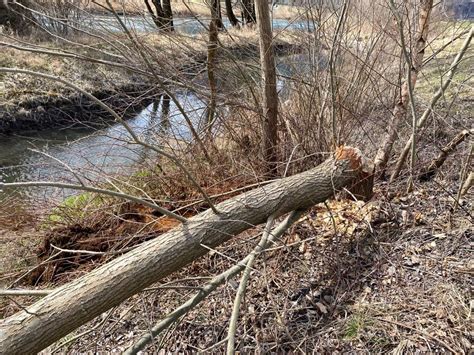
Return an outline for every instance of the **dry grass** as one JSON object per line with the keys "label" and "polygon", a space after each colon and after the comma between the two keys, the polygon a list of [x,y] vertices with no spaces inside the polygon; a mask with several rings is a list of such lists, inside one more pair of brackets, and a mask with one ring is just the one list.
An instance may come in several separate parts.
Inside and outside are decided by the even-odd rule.
{"label": "dry grass", "polygon": [[[195,16],[210,17],[210,8],[205,2],[197,1],[191,1],[177,0],[171,2],[173,13],[175,17],[184,17]],[[147,14],[148,11],[143,0],[129,0],[125,1],[115,0],[110,3],[114,10],[121,13],[140,15]],[[98,1],[102,6],[92,3],[90,5],[90,10],[95,11],[107,11],[103,8],[108,7],[105,1]]]}
{"label": "dry grass", "polygon": [[[427,51],[427,58],[433,57],[423,70],[422,75],[417,86],[417,93],[425,100],[430,98],[442,84],[452,62],[461,48],[466,35],[460,36],[464,32],[469,30],[471,23],[461,22],[452,23],[444,22],[440,22],[436,28],[437,32],[430,44]],[[474,68],[474,51],[471,46],[466,53],[453,79],[453,82],[446,92],[445,95],[446,100],[452,100],[455,96],[468,97],[474,88],[474,76],[470,68]],[[438,51],[446,46],[444,50],[438,53]]]}
{"label": "dry grass", "polygon": [[[205,1],[172,0],[171,3],[173,13],[175,17],[192,17],[197,16],[207,18],[211,16],[209,4]],[[120,13],[122,13],[142,15],[148,12],[143,0],[126,0],[128,1],[113,0],[111,3],[114,10]],[[292,19],[300,15],[305,10],[294,6],[282,5],[276,5],[273,11],[274,18],[288,19]],[[103,7],[102,7],[92,3],[89,5],[91,10],[100,11],[104,11]],[[235,7],[234,12],[236,16],[240,16],[240,10]],[[226,16],[224,3],[222,3],[223,16]],[[106,6],[105,1],[98,1],[99,4]]]}
{"label": "dry grass", "polygon": [[[74,60],[64,57],[18,50],[5,46],[0,61],[0,66],[16,68],[22,68],[57,75],[76,84],[85,90],[95,91],[112,87],[118,88],[122,86],[144,80],[142,75],[132,71],[102,64],[92,63],[88,60]],[[184,66],[193,66],[192,72],[201,70],[206,57],[207,49],[207,33],[194,36],[177,33],[172,34],[148,33],[135,33],[136,39],[148,48],[148,53],[160,72],[179,75]],[[108,44],[104,44],[101,40],[84,35],[76,35],[65,42],[34,41],[34,44],[42,49],[60,52],[72,52],[87,58],[111,61],[147,70],[146,64],[141,56],[136,50],[132,42],[123,34],[103,34],[110,42],[119,41],[125,49],[121,54],[117,53],[121,57],[123,53],[127,54],[127,59],[110,58],[105,52],[115,53],[115,49]],[[0,74],[2,80],[0,84],[0,105],[8,106],[22,100],[31,100],[36,96],[51,96],[64,95],[71,92],[61,84],[53,81],[20,74]],[[257,30],[248,28],[240,30],[232,29],[221,34],[219,38],[221,45],[221,57],[233,57],[252,56],[257,53],[258,39]],[[300,41],[294,33],[275,32],[275,44],[290,47],[293,43],[296,47]],[[19,44],[12,40],[7,40],[6,43]],[[182,63],[183,67],[175,64]]]}
{"label": "dry grass", "polygon": [[[5,67],[25,69],[59,76],[77,85],[85,90],[93,91],[103,88],[119,87],[134,81],[134,74],[107,65],[92,63],[86,60],[72,60],[66,57],[17,50],[13,48],[5,47],[1,49],[3,54],[0,59],[0,65]],[[61,84],[51,80],[34,77],[29,75],[13,74],[0,74],[2,81],[2,89],[0,93],[0,105],[9,105],[18,101],[31,100],[36,96],[54,96],[71,94],[71,90],[67,89]],[[60,43],[55,45],[50,42],[34,43],[42,49],[63,52],[71,51],[92,59],[107,60],[107,56],[93,48],[96,43],[85,38],[75,37],[76,45]],[[92,48],[83,48],[86,43]],[[13,41],[9,43],[18,44]]]}
{"label": "dry grass", "polygon": [[[455,210],[453,198],[459,186],[459,170],[469,148],[464,144],[446,163],[433,181],[425,183],[416,181],[413,192],[405,193],[407,176],[403,175],[391,186],[378,180],[373,202],[365,204],[346,200],[337,200],[316,206],[264,255],[259,256],[241,312],[238,331],[238,351],[255,352],[387,353],[441,352],[468,353],[472,350],[471,288],[472,269],[472,194]],[[225,270],[249,252],[255,244],[261,228],[256,228],[243,234],[158,284],[157,288],[140,293],[102,317],[79,329],[76,334],[101,324],[98,328],[62,350],[77,351],[122,351],[161,318],[185,301],[204,282],[201,277],[211,277]],[[360,48],[354,32],[350,30],[340,54],[340,108],[347,141],[369,151],[376,148],[384,125],[390,116],[396,83],[374,79],[380,76],[392,79],[398,68],[393,63],[395,46],[378,43],[373,57],[369,55],[370,69],[362,68],[356,57]],[[257,151],[261,140],[258,128],[259,118],[252,103],[237,99],[245,95],[235,87],[225,100],[238,102],[226,117],[225,133],[217,139],[216,166],[206,165],[197,149],[188,148],[182,159],[201,180],[206,189],[216,193],[227,191],[236,180],[239,186],[259,179]],[[327,75],[311,66],[311,72],[300,71],[291,92],[291,102],[282,106],[282,118],[288,119],[296,139],[287,130],[280,128],[282,167],[291,157],[290,174],[312,167],[330,147],[330,141],[324,146],[317,138],[317,120],[324,108],[315,88],[327,85]],[[157,352],[161,349],[176,352],[223,352],[225,337],[237,282],[230,280],[149,347],[149,352]],[[419,170],[423,168],[451,136],[470,124],[472,107],[464,107],[462,102],[469,99],[467,91],[462,90],[455,110],[437,110],[435,116],[444,118],[433,122],[419,141]],[[154,197],[172,201],[195,199],[198,194],[184,182],[182,175],[153,175],[130,181],[139,186],[145,186]],[[206,47],[206,37],[156,36],[142,38],[153,43],[156,53],[173,54],[176,62],[190,53],[202,53]],[[91,229],[90,238],[117,236],[117,212],[108,205],[90,218],[106,227]],[[256,36],[253,31],[239,32],[233,30],[220,37],[227,47],[237,43],[246,44]],[[126,243],[133,238],[160,237],[155,234],[137,233],[148,221],[134,221],[134,228],[121,235],[119,243]],[[60,283],[79,276],[96,265],[91,263],[51,279]],[[416,101],[421,111],[428,101],[422,80]],[[2,309],[5,316],[20,310],[18,304],[10,303]],[[410,128],[408,123],[400,128],[400,137],[408,137]],[[462,65],[460,76],[469,74],[469,65]],[[67,225],[60,231],[66,235],[74,229]],[[174,289],[160,289],[164,284],[181,286]],[[443,44],[442,38],[432,43],[433,49]],[[88,219],[73,218],[75,223],[89,223]],[[290,154],[295,146],[300,148],[294,156]],[[226,81],[231,81],[230,76],[221,74]],[[96,260],[104,262],[112,256]],[[314,39],[310,35],[300,40]]]}

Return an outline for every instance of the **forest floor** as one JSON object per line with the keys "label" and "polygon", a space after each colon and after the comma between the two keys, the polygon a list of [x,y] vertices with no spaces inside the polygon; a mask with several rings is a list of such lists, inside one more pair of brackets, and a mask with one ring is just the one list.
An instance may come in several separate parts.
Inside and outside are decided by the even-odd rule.
{"label": "forest floor", "polygon": [[[241,352],[361,353],[440,353],[469,354],[474,350],[472,278],[474,272],[473,251],[474,245],[473,208],[473,189],[459,202],[456,197],[461,184],[460,173],[466,161],[472,141],[468,140],[458,147],[430,182],[416,179],[412,191],[406,192],[409,175],[406,171],[392,183],[376,180],[374,195],[370,202],[351,201],[341,196],[313,208],[291,228],[289,232],[257,259],[240,313],[236,347]],[[50,347],[45,353],[56,351],[74,353],[87,352],[123,351],[158,321],[193,295],[208,279],[232,266],[255,246],[262,228],[256,227],[242,234],[168,278],[129,299]],[[8,285],[37,262],[36,250],[45,251],[42,239],[46,237],[67,243],[62,247],[79,248],[82,239],[90,242],[85,247],[105,251],[102,246],[108,243],[122,246],[139,237],[144,239],[154,237],[171,226],[157,226],[161,231],[140,229],[153,217],[141,215],[137,209],[131,212],[144,220],[129,219],[115,217],[109,210],[119,211],[122,207],[115,205],[89,218],[75,218],[75,223],[64,223],[51,231],[40,228],[35,232],[25,228],[30,238],[22,238],[25,226],[20,224],[12,231],[0,232],[4,250],[0,253],[9,253],[13,258],[3,259],[1,284]],[[175,352],[223,352],[232,305],[239,280],[229,280],[152,344],[146,351],[156,353],[163,349]],[[446,94],[446,99],[437,108],[438,123],[429,127],[420,139],[417,174],[439,153],[440,149],[462,130],[472,128],[473,108],[471,94],[473,79],[471,71],[473,54],[471,50],[456,77],[458,85]],[[83,258],[67,254],[62,260],[77,265],[60,270],[62,263],[44,267],[36,278],[25,277],[22,286],[48,289],[74,279],[110,259],[111,255]],[[443,70],[442,62],[451,62],[455,47],[427,67],[416,88],[418,101],[427,102],[434,90],[437,70]],[[3,299],[0,311],[4,317],[11,315],[36,298]],[[225,192],[234,187],[245,185],[250,181],[218,183],[213,193]],[[184,197],[178,181],[174,181],[176,199],[196,198],[196,195]],[[400,137],[408,137],[411,128],[406,124],[401,128]],[[456,110],[451,110],[450,99],[456,97]],[[398,151],[405,141],[400,141],[394,149]]]}
{"label": "forest floor", "polygon": [[[455,197],[459,182],[456,172],[462,156],[455,154],[432,182],[417,182],[413,192],[404,194],[406,180],[402,179],[393,185],[378,184],[371,202],[365,203],[339,199],[315,206],[307,215],[298,221],[284,237],[258,258],[240,313],[237,348],[243,352],[310,352],[317,348],[320,352],[394,353],[433,352],[469,353],[472,349],[472,288],[474,233],[472,210],[473,206],[472,192],[456,207]],[[58,347],[60,351],[76,352],[122,351],[161,318],[185,301],[212,276],[224,271],[246,255],[254,247],[262,228],[253,228],[177,273],[135,296],[52,346],[46,353]],[[224,351],[226,331],[238,280],[229,280],[150,347],[147,351],[156,352],[160,349],[171,351]],[[105,256],[85,264],[79,259],[73,258],[81,267],[60,273],[53,281],[40,283],[40,288],[54,287],[77,277],[111,257]],[[31,254],[34,239],[22,237],[22,245],[10,234],[5,249],[14,256],[20,270],[33,261],[24,260],[27,254]],[[28,297],[5,303],[2,312],[6,317],[35,299]],[[91,231],[84,249],[93,249],[93,240],[111,234],[105,229],[101,235]],[[123,233],[121,243],[138,235]],[[71,241],[60,246],[77,248]],[[76,235],[87,232],[76,228]],[[4,270],[15,270],[10,263]],[[84,334],[77,341],[73,335]]]}

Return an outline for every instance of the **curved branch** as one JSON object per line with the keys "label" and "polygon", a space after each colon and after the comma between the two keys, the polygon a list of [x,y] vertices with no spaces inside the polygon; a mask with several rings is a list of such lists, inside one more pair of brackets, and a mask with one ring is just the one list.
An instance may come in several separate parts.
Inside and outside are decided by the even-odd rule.
{"label": "curved branch", "polygon": [[274,217],[272,214],[268,219],[260,242],[256,249],[249,254],[248,259],[245,265],[245,269],[240,282],[234,302],[231,317],[229,322],[227,350],[226,353],[229,355],[235,354],[235,336],[242,298],[244,297],[253,264],[254,263],[258,253],[262,251],[269,243],[268,238],[270,233],[270,229],[272,226],[274,221]]}

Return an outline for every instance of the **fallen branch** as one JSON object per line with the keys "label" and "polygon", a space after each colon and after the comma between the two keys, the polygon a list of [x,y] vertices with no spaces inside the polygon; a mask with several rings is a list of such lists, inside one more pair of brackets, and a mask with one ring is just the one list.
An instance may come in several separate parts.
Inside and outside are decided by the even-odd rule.
{"label": "fallen branch", "polygon": [[444,163],[447,158],[456,148],[460,144],[461,144],[470,133],[468,130],[463,130],[450,141],[446,146],[442,148],[438,156],[434,159],[433,159],[429,165],[421,175],[420,173],[419,179],[422,181],[426,181],[431,180],[439,169]]}
{"label": "fallen branch", "polygon": [[[245,293],[252,268],[257,256],[258,251],[253,251],[249,256],[248,260],[245,265],[245,269],[240,282],[234,302],[231,317],[229,322],[227,349],[226,354],[231,355],[235,354],[235,337],[237,325],[240,309],[241,303]],[[264,230],[262,238],[260,243],[264,246],[262,249],[268,244],[267,241],[270,233],[270,229],[273,225],[274,219],[273,215],[268,218],[267,223]]]}
{"label": "fallen branch", "polygon": [[469,173],[469,169],[471,161],[474,155],[474,141],[471,144],[469,153],[466,158],[461,170],[460,177],[460,185],[458,191],[457,196],[454,207],[455,209],[459,205],[462,198],[469,190],[473,183],[474,177],[474,171]]}
{"label": "fallen branch", "polygon": [[187,313],[203,300],[219,286],[243,270],[252,256],[264,251],[269,244],[280,237],[302,214],[305,211],[293,211],[286,219],[267,236],[263,235],[259,243],[252,252],[237,264],[215,277],[204,286],[200,291],[179,307],[169,314],[153,327],[150,331],[145,334],[133,345],[123,355],[132,355],[136,354],[140,351],[163,331],[173,324],[182,316]]}
{"label": "fallen branch", "polygon": [[23,310],[0,322],[0,353],[36,353],[68,334],[72,331],[152,284],[167,276],[207,253],[208,249],[200,244],[213,248],[227,241],[236,235],[254,226],[265,222],[270,215],[277,217],[295,210],[306,209],[329,198],[338,190],[356,181],[360,173],[367,170],[368,163],[357,148],[340,147],[333,156],[315,168],[239,195],[223,202],[216,206],[221,213],[216,214],[210,209],[193,217],[174,229],[103,265],[78,279],[56,289],[52,293]]}

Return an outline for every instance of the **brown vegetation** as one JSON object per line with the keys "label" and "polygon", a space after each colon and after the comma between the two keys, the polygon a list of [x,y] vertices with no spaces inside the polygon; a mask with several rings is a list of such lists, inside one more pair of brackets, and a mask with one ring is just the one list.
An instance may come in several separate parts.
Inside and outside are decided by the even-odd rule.
{"label": "brown vegetation", "polygon": [[[472,107],[472,46],[467,50],[434,108],[430,104],[445,80],[451,64],[469,35],[470,23],[446,21],[436,10],[409,6],[396,8],[403,21],[395,24],[393,11],[380,2],[346,2],[347,9],[314,6],[305,10],[305,20],[319,25],[311,33],[275,30],[267,49],[273,50],[282,37],[298,50],[295,56],[278,58],[279,99],[276,132],[275,175],[285,177],[313,169],[335,151],[335,166],[345,161],[356,181],[339,190],[327,187],[336,197],[312,206],[285,234],[257,256],[241,307],[236,332],[236,349],[241,352],[322,352],[393,353],[434,352],[469,353],[472,349],[470,287],[473,269],[470,244],[472,237]],[[212,204],[220,208],[238,200],[237,195],[247,190],[266,191],[266,163],[261,109],[265,101],[259,77],[257,34],[252,28],[232,29],[225,33],[215,31],[193,37],[177,34],[151,34],[111,35],[112,43],[121,43],[123,54],[110,44],[100,48],[114,53],[139,77],[180,96],[184,90],[192,90],[209,110],[214,100],[212,119],[215,126],[201,135],[207,154],[194,142],[154,131],[145,139],[178,159],[196,178],[197,184],[210,196],[210,201],[170,159],[159,158],[148,150],[137,174],[121,173],[110,176],[94,185],[134,195],[193,221]],[[155,262],[161,242],[181,231],[181,222],[142,204],[92,194],[87,205],[61,205],[54,209],[55,219],[37,221],[33,237],[31,225],[16,226],[14,234],[0,232],[2,255],[11,251],[12,257],[1,261],[3,286],[51,288],[62,286],[72,301],[75,295],[67,288],[96,275],[107,281],[107,265],[117,265],[138,251]],[[207,280],[229,269],[252,251],[263,228],[254,225],[225,243],[211,245],[204,256],[169,276],[158,267],[147,280],[140,274],[128,286],[130,290],[106,312],[49,347],[46,351],[125,351],[157,323],[206,287]],[[158,335],[145,350],[151,352],[223,352],[228,335],[227,330],[238,283],[229,279],[191,311],[173,320],[171,329]],[[415,136],[416,164],[388,181],[381,179],[362,156],[374,157],[389,133],[393,155],[385,152],[388,172],[394,171],[393,159],[406,146],[408,137]],[[37,296],[6,298],[0,304],[3,317],[25,317],[24,327],[33,326],[28,312],[54,306],[52,314],[62,307],[52,296],[38,303]],[[60,68],[60,74],[74,80],[74,71],[85,71],[72,59],[72,71],[62,71],[70,62],[57,56],[19,51],[4,47],[9,59],[20,52],[21,65],[47,71]],[[289,178],[292,194],[282,205],[284,210],[321,192],[315,188],[302,195],[295,192],[301,179]],[[5,74],[6,84],[37,91],[45,87],[44,81]],[[416,66],[409,66],[400,46],[400,34],[406,35],[406,48]],[[111,69],[110,76],[128,80],[129,69]],[[204,74],[206,49],[210,48],[211,70]],[[428,106],[431,110],[423,128],[416,126]],[[261,203],[278,181],[262,196],[240,207]],[[195,239],[192,247],[178,252],[182,255],[202,248]],[[208,210],[206,224],[223,217]],[[264,222],[268,215],[250,216],[252,224]],[[78,326],[91,315],[70,316]],[[338,141],[361,149],[338,149],[334,144]],[[410,95],[408,82],[416,77],[417,84]],[[95,82],[78,81],[89,90]],[[54,83],[54,92],[64,93],[62,87]],[[110,66],[97,63],[96,72]],[[116,283],[103,288],[119,290]],[[75,45],[67,50],[83,53]],[[430,28],[423,26],[430,14]],[[405,120],[407,108],[413,117]],[[431,179],[422,179],[428,170]],[[362,164],[367,169],[355,172]],[[13,89],[6,94],[16,97]]]}

